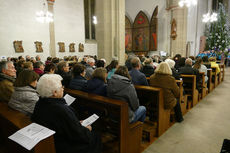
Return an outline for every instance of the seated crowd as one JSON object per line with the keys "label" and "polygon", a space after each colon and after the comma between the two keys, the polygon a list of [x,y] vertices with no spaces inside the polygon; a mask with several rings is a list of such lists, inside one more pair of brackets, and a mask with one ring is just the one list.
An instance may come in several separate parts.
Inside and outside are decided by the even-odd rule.
{"label": "seated crowd", "polygon": [[[179,88],[175,81],[180,79],[180,75],[185,74],[197,75],[197,89],[200,80],[199,76],[199,72],[205,72],[205,82],[208,82],[207,71],[207,66],[213,67],[217,68],[217,73],[221,73],[215,58],[211,57],[208,62],[205,58],[185,58],[177,54],[174,58],[165,60],[160,62],[154,57],[139,57],[129,56],[124,66],[119,66],[118,60],[113,60],[107,67],[104,59],[97,60],[97,58],[86,56],[82,59],[75,57],[66,57],[62,60],[55,58],[48,57],[45,63],[41,62],[40,57],[32,58],[27,55],[25,60],[21,55],[19,58],[7,58],[7,61],[0,61],[0,101],[8,103],[9,107],[31,116],[32,121],[38,123],[56,131],[54,136],[56,149],[58,153],[64,152],[68,153],[77,152],[86,152],[93,153],[101,152],[101,143],[100,136],[95,133],[91,126],[83,127],[76,115],[75,111],[71,106],[67,106],[63,96],[63,87],[82,91],[124,101],[128,103],[129,121],[131,123],[138,121],[144,122],[146,117],[146,108],[140,105],[134,85],[150,86],[162,88],[165,94],[163,96],[165,109],[174,109],[175,113],[175,117],[178,122],[182,122],[183,118],[179,101]],[[148,82],[146,77],[150,77]]]}

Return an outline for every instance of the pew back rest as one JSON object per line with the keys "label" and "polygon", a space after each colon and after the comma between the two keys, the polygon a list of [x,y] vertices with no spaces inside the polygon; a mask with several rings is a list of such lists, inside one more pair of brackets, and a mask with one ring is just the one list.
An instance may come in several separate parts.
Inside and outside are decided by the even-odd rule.
{"label": "pew back rest", "polygon": [[193,92],[196,88],[196,75],[181,75],[182,79],[183,79],[183,83],[185,91],[192,91]]}
{"label": "pew back rest", "polygon": [[168,110],[164,109],[164,108],[163,89],[159,88],[152,87],[148,86],[143,86],[135,85],[136,92],[139,99],[140,105],[144,105],[146,107],[147,111],[147,115],[153,115],[154,119],[156,119],[157,125],[157,136],[159,136],[163,134],[169,127],[170,114],[170,110]]}
{"label": "pew back rest", "polygon": [[22,113],[18,111],[12,109],[8,107],[7,103],[0,103],[0,123],[1,127],[0,130],[0,134],[3,139],[3,149],[8,153],[55,153],[55,149],[53,136],[51,136],[45,139],[40,142],[30,151],[27,150],[16,143],[8,139],[8,137],[20,129],[23,128],[31,123],[30,118]]}
{"label": "pew back rest", "polygon": [[[73,90],[66,88],[65,88],[64,92],[76,98],[76,100],[72,105],[76,110],[81,109],[86,109],[94,111],[97,110],[98,114],[100,117],[98,121],[100,122],[103,119],[112,118],[112,120],[111,120],[104,125],[105,127],[109,124],[113,124],[110,128],[115,128],[115,135],[116,133],[119,139],[119,153],[123,153],[132,152],[129,150],[136,147],[138,148],[140,147],[141,136],[142,124],[143,123],[138,122],[130,124],[129,125],[128,107],[128,103],[126,102],[105,97],[94,94],[84,92],[77,90]],[[137,129],[138,132],[139,130],[139,134],[134,130],[132,129]],[[136,136],[135,138],[131,139],[132,135]],[[137,150],[135,151],[131,151],[134,152],[140,152]],[[129,146],[129,143],[133,145]],[[141,128],[138,129],[137,127],[141,127]],[[140,139],[136,141],[136,140],[133,139]],[[114,124],[112,123],[110,122],[114,122]]]}

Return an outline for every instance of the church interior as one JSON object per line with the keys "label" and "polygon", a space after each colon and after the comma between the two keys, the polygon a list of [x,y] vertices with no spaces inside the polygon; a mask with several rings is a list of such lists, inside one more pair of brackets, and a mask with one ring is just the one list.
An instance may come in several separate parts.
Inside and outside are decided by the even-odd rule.
{"label": "church interior", "polygon": [[[230,152],[229,94],[230,80],[230,0],[85,0],[0,0],[0,126],[0,153],[116,153],[205,153]],[[28,126],[27,131],[23,133],[23,129]]]}

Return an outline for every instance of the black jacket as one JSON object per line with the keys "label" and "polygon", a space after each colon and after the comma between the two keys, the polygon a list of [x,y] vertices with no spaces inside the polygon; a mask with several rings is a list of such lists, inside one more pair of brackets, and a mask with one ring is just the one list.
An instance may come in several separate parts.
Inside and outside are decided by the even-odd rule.
{"label": "black jacket", "polygon": [[75,77],[70,81],[69,88],[72,89],[84,91],[86,90],[87,82],[87,80],[83,77],[80,75],[79,75]]}
{"label": "black jacket", "polygon": [[143,68],[141,72],[145,74],[146,77],[150,77],[154,72],[155,70],[153,66],[149,65],[145,65],[144,67],[143,65]]}
{"label": "black jacket", "polygon": [[193,69],[191,65],[186,65],[183,67],[179,68],[179,74],[192,75],[196,75],[196,88],[199,90],[200,87],[199,86],[200,77],[199,72],[197,69]]}
{"label": "black jacket", "polygon": [[40,98],[38,102],[37,102],[33,113],[31,118],[33,122],[35,122],[44,126],[56,132],[54,136],[55,145],[56,151],[58,153],[99,153],[100,151],[100,140],[94,133],[90,131],[86,128],[82,126],[81,125],[78,119],[75,114],[74,109],[68,106],[63,98]]}
{"label": "black jacket", "polygon": [[71,74],[71,72],[58,72],[58,74],[62,76],[63,80],[62,81],[62,85],[68,88],[68,86],[72,77]]}
{"label": "black jacket", "polygon": [[93,79],[87,81],[87,84],[86,91],[90,93],[94,93],[102,96],[107,96],[106,88],[107,86],[103,80],[97,78],[93,78]]}

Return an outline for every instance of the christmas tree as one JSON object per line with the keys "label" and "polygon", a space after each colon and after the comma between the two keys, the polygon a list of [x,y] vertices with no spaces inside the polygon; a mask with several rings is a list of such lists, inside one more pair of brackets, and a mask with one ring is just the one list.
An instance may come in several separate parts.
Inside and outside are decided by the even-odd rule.
{"label": "christmas tree", "polygon": [[219,5],[218,16],[217,15],[218,20],[215,22],[211,22],[206,24],[205,37],[206,35],[206,50],[215,50],[217,54],[221,54],[223,52],[228,53],[228,49],[230,48],[230,26],[229,19],[225,10],[224,6],[220,3]]}

